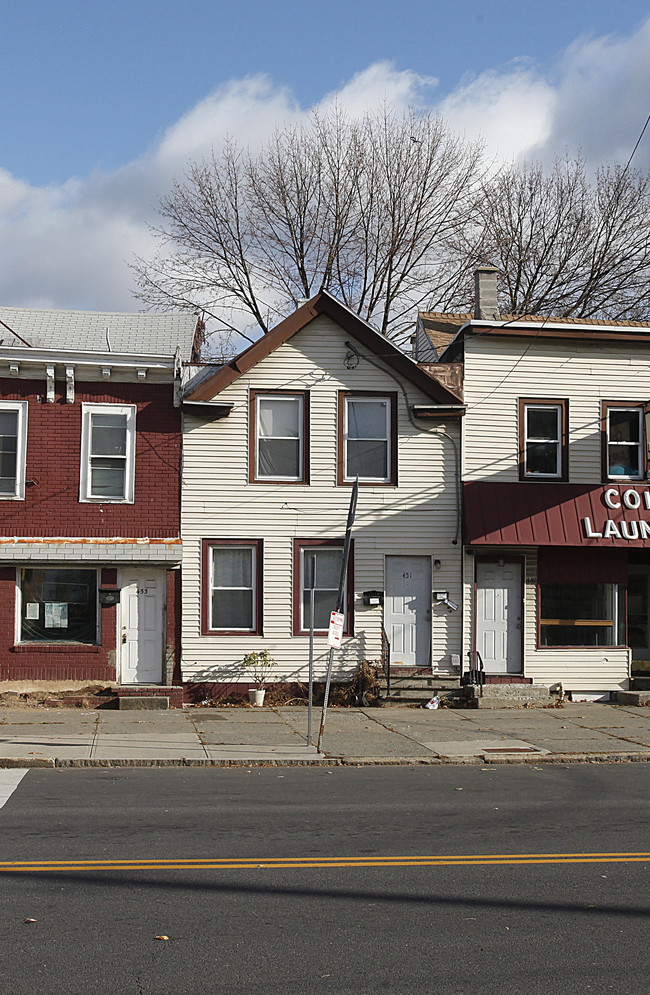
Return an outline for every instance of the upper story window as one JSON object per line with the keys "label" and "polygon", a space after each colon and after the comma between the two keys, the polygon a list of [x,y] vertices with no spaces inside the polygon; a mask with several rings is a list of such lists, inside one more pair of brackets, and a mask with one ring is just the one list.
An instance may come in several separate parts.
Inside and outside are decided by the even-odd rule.
{"label": "upper story window", "polygon": [[251,428],[250,451],[250,481],[308,482],[308,392],[250,392],[250,420]]}
{"label": "upper story window", "polygon": [[339,392],[338,484],[351,483],[358,477],[360,484],[384,484],[395,485],[397,481],[397,395],[393,393],[382,394]]}
{"label": "upper story window", "polygon": [[82,444],[80,476],[80,501],[134,503],[135,432],[136,405],[102,404],[82,404]]}
{"label": "upper story window", "polygon": [[28,405],[26,401],[0,401],[0,499],[25,500],[25,473]]}
{"label": "upper story window", "polygon": [[640,403],[632,404],[604,402],[602,408],[603,442],[603,479],[643,480],[645,474],[644,427],[644,405]]}
{"label": "upper story window", "polygon": [[262,540],[227,540],[205,539],[202,545],[202,610],[201,630],[203,635],[244,632],[262,634]]}
{"label": "upper story window", "polygon": [[519,419],[520,479],[545,479],[568,480],[568,444],[567,440],[568,402],[564,400],[519,399]]}

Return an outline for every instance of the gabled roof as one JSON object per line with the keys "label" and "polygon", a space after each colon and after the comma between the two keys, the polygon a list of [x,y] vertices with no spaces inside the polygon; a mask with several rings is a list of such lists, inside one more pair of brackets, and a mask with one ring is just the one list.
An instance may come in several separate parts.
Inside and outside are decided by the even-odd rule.
{"label": "gabled roof", "polygon": [[185,396],[189,401],[209,400],[224,389],[304,328],[320,314],[330,318],[354,339],[382,360],[388,367],[420,389],[427,397],[443,406],[461,407],[462,403],[456,395],[431,377],[412,360],[396,347],[392,341],[379,333],[368,323],[326,291],[321,291],[229,363],[194,378],[186,387]]}
{"label": "gabled roof", "polygon": [[198,318],[190,313],[166,313],[162,314],[101,312],[0,307],[0,345],[71,351],[112,352],[127,354],[170,356],[180,347],[182,357],[190,360],[197,330]]}

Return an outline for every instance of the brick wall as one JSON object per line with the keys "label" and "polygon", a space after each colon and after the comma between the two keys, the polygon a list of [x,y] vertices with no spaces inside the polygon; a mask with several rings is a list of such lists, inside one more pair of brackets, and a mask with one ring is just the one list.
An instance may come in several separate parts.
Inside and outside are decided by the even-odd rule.
{"label": "brick wall", "polygon": [[[173,388],[171,384],[110,383],[77,383],[75,404],[67,404],[58,382],[56,403],[45,403],[45,382],[0,378],[0,397],[7,400],[25,400],[29,402],[26,476],[28,483],[24,501],[0,501],[0,535],[25,536],[111,536],[164,538],[178,536],[180,524],[180,469],[181,431],[180,410],[173,407]],[[137,404],[136,432],[135,504],[79,503],[79,492],[82,402]]]}
{"label": "brick wall", "polygon": [[51,644],[45,645],[31,644],[15,645],[16,591],[16,568],[3,566],[0,570],[0,680],[26,680],[115,681],[114,653],[116,642],[116,606],[110,606],[102,609],[102,621],[101,626],[103,646],[87,646],[79,644]]}

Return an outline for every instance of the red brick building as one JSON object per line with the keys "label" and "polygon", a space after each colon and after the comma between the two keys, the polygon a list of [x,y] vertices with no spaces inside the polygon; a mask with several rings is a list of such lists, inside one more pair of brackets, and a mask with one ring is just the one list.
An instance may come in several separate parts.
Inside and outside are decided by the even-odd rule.
{"label": "red brick building", "polygon": [[180,381],[182,360],[190,359],[198,344],[198,320],[190,315],[134,315],[0,308],[0,681],[102,682],[116,686],[168,685],[180,684],[180,481],[181,447]]}

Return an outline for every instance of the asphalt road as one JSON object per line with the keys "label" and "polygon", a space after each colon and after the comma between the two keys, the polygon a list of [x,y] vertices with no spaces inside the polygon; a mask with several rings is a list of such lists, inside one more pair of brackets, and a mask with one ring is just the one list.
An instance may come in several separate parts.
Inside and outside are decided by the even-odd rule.
{"label": "asphalt road", "polygon": [[100,993],[146,995],[231,993],[406,993],[554,995],[558,993],[646,993],[649,989],[650,766],[641,764],[567,766],[229,769],[30,770],[0,810],[1,855],[0,990],[3,995]]}

